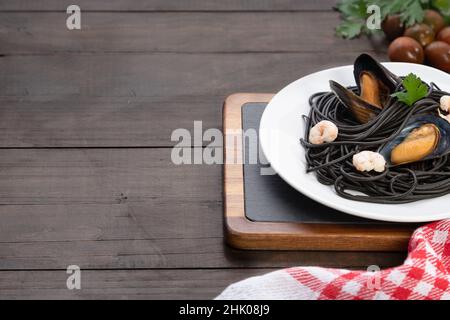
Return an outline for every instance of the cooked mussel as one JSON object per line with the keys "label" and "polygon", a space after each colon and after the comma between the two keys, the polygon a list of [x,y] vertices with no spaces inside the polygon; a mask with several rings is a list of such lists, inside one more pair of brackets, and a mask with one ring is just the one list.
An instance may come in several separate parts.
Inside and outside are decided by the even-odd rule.
{"label": "cooked mussel", "polygon": [[368,54],[362,54],[356,60],[354,64],[354,75],[358,89],[359,95],[341,85],[334,81],[330,81],[330,85],[331,89],[342,103],[349,109],[357,120],[362,123],[366,123],[378,114],[384,107],[389,99],[390,95],[394,92],[397,86],[400,82],[400,79],[388,70]]}
{"label": "cooked mussel", "polygon": [[[361,123],[366,123],[379,114],[383,107],[382,106],[381,99],[378,94],[379,90],[376,86],[360,91],[362,92],[366,92],[365,95],[359,96],[354,93],[338,83],[334,81],[330,81],[330,86],[331,90],[335,93],[338,98],[351,112],[356,119]],[[368,97],[370,91],[370,99],[366,100],[362,97]]]}
{"label": "cooked mussel", "polygon": [[423,115],[412,118],[405,127],[395,139],[383,146],[380,152],[391,165],[400,165],[435,158],[446,154],[450,152],[450,123],[440,117],[429,114],[430,115]]}
{"label": "cooked mussel", "polygon": [[357,86],[361,89],[361,85],[360,81],[361,79],[361,75],[365,72],[369,72],[373,74],[379,81],[382,85],[386,87],[389,92],[394,92],[399,84],[401,83],[401,79],[393,73],[386,68],[371,56],[367,54],[362,54],[355,60],[354,67],[354,75],[356,82]]}

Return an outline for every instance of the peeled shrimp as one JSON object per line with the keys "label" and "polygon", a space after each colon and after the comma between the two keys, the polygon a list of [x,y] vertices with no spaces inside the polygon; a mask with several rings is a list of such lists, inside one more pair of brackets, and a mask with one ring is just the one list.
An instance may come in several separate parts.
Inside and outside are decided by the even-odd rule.
{"label": "peeled shrimp", "polygon": [[386,166],[386,162],[383,156],[377,152],[367,151],[363,151],[358,153],[353,156],[353,164],[358,171],[371,171],[373,170],[377,172],[383,172]]}
{"label": "peeled shrimp", "polygon": [[450,96],[446,95],[445,95],[441,97],[440,102],[440,107],[443,111],[450,112]]}
{"label": "peeled shrimp", "polygon": [[332,142],[337,138],[338,134],[338,129],[336,125],[332,122],[327,120],[322,120],[310,129],[309,138],[309,142],[313,144],[320,144]]}

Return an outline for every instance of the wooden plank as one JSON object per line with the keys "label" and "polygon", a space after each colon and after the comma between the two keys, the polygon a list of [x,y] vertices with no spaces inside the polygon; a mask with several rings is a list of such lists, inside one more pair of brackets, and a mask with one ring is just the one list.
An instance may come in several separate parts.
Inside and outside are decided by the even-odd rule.
{"label": "wooden plank", "polygon": [[[125,202],[137,202],[158,200],[166,202],[189,200],[193,202],[205,200],[215,202],[219,201],[221,196],[221,167],[217,165],[174,165],[171,160],[171,149],[123,149],[12,149],[0,153],[0,204],[99,204],[113,204]],[[201,183],[202,188],[196,187]],[[189,148],[186,152],[193,151]]]}
{"label": "wooden plank", "polygon": [[[85,269],[145,269],[156,268],[161,269],[184,268],[256,268],[269,267],[281,268],[295,266],[352,267],[364,269],[371,265],[391,267],[402,263],[405,257],[404,253],[335,252],[327,251],[318,252],[310,251],[275,252],[271,251],[245,251],[237,250],[224,246],[222,238],[204,238],[201,232],[206,231],[206,227],[199,225],[195,234],[201,238],[186,239],[180,238],[152,240],[138,240],[88,241],[70,240],[64,241],[0,243],[0,251],[1,255],[0,270],[32,270],[65,269],[70,265],[76,264]],[[161,230],[168,230],[166,223],[158,226]],[[221,218],[216,218],[214,222],[220,226]]]}
{"label": "wooden plank", "polygon": [[[235,92],[276,92],[285,85],[309,73],[333,66],[352,64],[356,56],[354,52],[340,53],[330,58],[330,53],[251,54],[116,54],[36,56],[10,56],[0,57],[0,96],[59,96],[69,99],[73,96],[112,96],[131,97],[140,96],[167,97],[218,96],[221,102],[226,95]],[[381,60],[385,55],[377,55]]]}
{"label": "wooden plank", "polygon": [[[172,131],[178,128],[186,128],[193,135],[194,121],[202,121],[203,131],[212,128],[221,128],[222,98],[218,97],[111,97],[76,97],[58,96],[28,97],[19,98],[15,97],[0,97],[0,147],[120,147],[171,146],[177,144],[177,141],[171,141]],[[205,140],[204,145],[210,144]]]}
{"label": "wooden plank", "polygon": [[128,146],[162,146],[173,145],[169,138],[173,130],[179,128],[192,129],[194,120],[202,120],[204,128],[221,128],[221,106],[226,95],[231,92],[245,91],[276,92],[286,84],[306,74],[326,67],[352,63],[355,53],[340,54],[331,62],[327,54],[305,54],[213,54],[191,55],[187,54],[113,55],[17,56],[0,58],[0,113],[0,147],[105,147]]}
{"label": "wooden plank", "polygon": [[[85,11],[93,10],[108,11],[139,11],[143,10],[148,11],[247,11],[263,11],[286,10],[290,11],[301,10],[330,10],[336,2],[335,0],[304,0],[300,1],[296,0],[225,0],[210,0],[206,1],[202,0],[180,0],[176,1],[158,0],[110,0],[106,1],[100,0],[77,0],[77,4]],[[42,11],[49,10],[64,11],[74,1],[64,0],[36,0],[32,1],[22,0],[15,0],[13,1],[4,1],[0,2],[0,10],[35,11]]]}
{"label": "wooden plank", "polygon": [[[144,243],[148,240],[160,241],[164,243],[171,239],[202,239],[206,241],[213,238],[222,239],[221,209],[222,204],[220,200],[200,200],[196,201],[180,195],[178,201],[172,200],[170,204],[162,200],[139,202],[124,200],[119,204],[99,204],[19,205],[0,205],[1,228],[0,243],[6,244],[14,242],[28,244],[34,242],[95,241],[104,242],[110,241],[131,240]],[[202,183],[198,189],[205,188]]]}
{"label": "wooden plank", "polygon": [[299,265],[345,266],[394,265],[400,262],[405,254],[330,252],[248,252],[231,249],[223,245],[222,212],[221,167],[200,165],[176,166],[170,163],[170,149],[11,149],[0,153],[0,216],[0,270],[27,269],[64,269],[70,264],[76,264],[85,269],[158,268],[211,268],[284,267]]}
{"label": "wooden plank", "polygon": [[[334,35],[334,29],[339,23],[339,14],[331,12],[286,12],[232,13],[215,12],[199,13],[84,13],[81,31],[70,31],[66,28],[63,13],[0,13],[0,30],[1,54],[20,54],[82,52],[219,52],[318,52],[330,53],[374,51],[375,46],[367,39],[344,40]],[[378,50],[386,51],[387,46],[377,45]]]}
{"label": "wooden plank", "polygon": [[133,270],[113,271],[109,270],[97,271],[81,271],[81,290],[67,290],[66,285],[67,275],[65,271],[42,271],[0,272],[0,299],[101,299],[180,299],[213,299],[230,284],[252,276],[260,275],[272,271],[271,269],[248,269],[226,270],[217,270]]}

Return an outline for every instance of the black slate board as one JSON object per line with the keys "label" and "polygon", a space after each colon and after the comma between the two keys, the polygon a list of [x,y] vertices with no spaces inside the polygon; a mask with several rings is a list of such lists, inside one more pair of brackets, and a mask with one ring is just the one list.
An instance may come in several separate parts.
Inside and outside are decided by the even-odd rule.
{"label": "black slate board", "polygon": [[[318,203],[301,194],[286,183],[278,175],[260,175],[261,169],[269,167],[258,164],[244,164],[245,215],[248,219],[257,222],[281,222],[324,223],[342,224],[346,223],[359,224],[388,224],[385,222],[381,222],[355,217],[332,209]],[[258,132],[261,117],[267,103],[248,103],[242,107],[242,116],[243,130],[254,129]],[[248,143],[244,143],[246,155],[249,153],[249,148]]]}

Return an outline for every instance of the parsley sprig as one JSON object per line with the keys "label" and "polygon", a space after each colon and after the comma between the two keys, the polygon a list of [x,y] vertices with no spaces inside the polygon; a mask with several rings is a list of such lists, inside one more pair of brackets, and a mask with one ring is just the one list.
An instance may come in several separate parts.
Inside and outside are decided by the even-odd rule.
{"label": "parsley sprig", "polygon": [[428,95],[428,88],[426,84],[416,75],[411,73],[403,79],[402,83],[405,90],[406,91],[398,92],[391,95],[396,98],[400,101],[410,106],[411,106],[418,101],[424,98]]}
{"label": "parsley sprig", "polygon": [[370,30],[367,26],[366,22],[370,15],[366,9],[371,5],[378,5],[381,10],[381,19],[384,20],[388,15],[399,14],[402,20],[407,27],[423,22],[426,9],[433,9],[438,11],[450,20],[450,0],[341,0],[337,5],[336,9],[341,12],[342,18],[342,22],[336,29],[337,35],[349,39],[357,37],[362,34],[372,34],[378,30]]}

